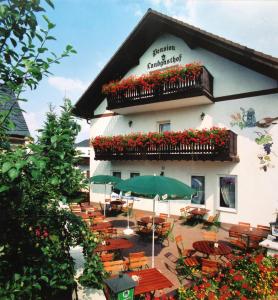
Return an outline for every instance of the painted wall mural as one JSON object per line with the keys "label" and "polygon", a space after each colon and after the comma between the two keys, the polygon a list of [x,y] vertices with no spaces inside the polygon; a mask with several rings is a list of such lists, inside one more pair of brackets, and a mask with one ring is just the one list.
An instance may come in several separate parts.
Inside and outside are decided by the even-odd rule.
{"label": "painted wall mural", "polygon": [[258,157],[260,161],[260,169],[264,170],[266,172],[268,168],[271,168],[275,166],[271,164],[271,160],[272,152],[271,148],[273,144],[273,140],[271,135],[266,131],[264,133],[260,132],[256,132],[256,133],[258,136],[255,140],[256,143],[261,146],[262,150],[261,153],[258,154]]}
{"label": "painted wall mural", "polygon": [[[233,128],[233,126],[238,126],[241,130],[248,127],[268,128],[272,125],[277,124],[278,117],[265,117],[258,121],[256,121],[255,111],[252,107],[247,110],[241,107],[240,108],[240,112],[235,113],[231,115],[231,120],[230,124]],[[262,131],[264,132],[255,131],[256,135],[255,141],[257,145],[261,146],[261,152],[257,154],[260,162],[260,169],[266,172],[268,168],[272,168],[275,166],[271,163],[272,159],[273,151],[272,152],[273,140],[272,135],[266,130]]]}
{"label": "painted wall mural", "polygon": [[244,108],[240,107],[240,109],[241,111],[237,113],[231,115],[232,121],[230,122],[231,126],[236,126],[236,125],[241,129],[245,128],[246,127],[254,127],[256,126],[256,122],[255,111],[253,108],[250,108],[246,111]]}

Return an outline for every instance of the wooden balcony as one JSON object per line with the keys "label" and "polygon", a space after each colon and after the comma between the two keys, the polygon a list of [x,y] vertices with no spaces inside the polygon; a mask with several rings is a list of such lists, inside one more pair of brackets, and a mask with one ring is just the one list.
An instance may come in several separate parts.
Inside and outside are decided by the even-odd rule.
{"label": "wooden balcony", "polygon": [[108,150],[103,150],[95,149],[95,160],[105,160],[109,161],[116,160],[182,160],[190,161],[188,160],[199,161],[220,161],[239,162],[239,158],[237,155],[237,134],[229,130],[229,139],[225,146],[221,147],[213,144],[200,144],[196,143],[188,145],[181,144],[173,145],[149,146],[146,147],[126,148],[122,153],[112,149]]}
{"label": "wooden balcony", "polygon": [[202,72],[197,78],[193,79],[188,78],[187,80],[174,83],[165,83],[153,89],[145,90],[141,88],[137,88],[126,90],[126,91],[108,95],[107,100],[108,104],[107,109],[121,114],[125,114],[149,111],[170,109],[188,106],[207,104],[213,103],[213,78],[206,68],[202,66]]}

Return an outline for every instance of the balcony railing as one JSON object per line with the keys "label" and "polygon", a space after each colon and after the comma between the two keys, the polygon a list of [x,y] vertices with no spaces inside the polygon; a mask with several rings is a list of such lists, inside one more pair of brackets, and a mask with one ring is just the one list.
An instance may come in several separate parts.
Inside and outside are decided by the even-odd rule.
{"label": "balcony railing", "polygon": [[132,88],[127,90],[123,92],[119,92],[107,95],[107,99],[108,105],[107,109],[112,110],[114,109],[132,106],[148,104],[158,102],[187,98],[205,95],[211,100],[213,97],[213,77],[204,66],[199,76],[194,79],[187,78],[183,81],[181,81],[174,83],[164,83],[161,85],[151,89],[147,90],[140,88]]}
{"label": "balcony railing", "polygon": [[95,160],[109,160],[107,161],[116,160],[183,160],[206,161],[229,161],[238,162],[239,160],[237,153],[237,134],[229,130],[229,138],[227,143],[223,146],[218,146],[214,144],[204,144],[194,143],[187,145],[183,144],[171,145],[149,146],[143,148],[139,147],[126,148],[123,152],[119,152],[118,150],[112,149],[107,150],[95,149]]}

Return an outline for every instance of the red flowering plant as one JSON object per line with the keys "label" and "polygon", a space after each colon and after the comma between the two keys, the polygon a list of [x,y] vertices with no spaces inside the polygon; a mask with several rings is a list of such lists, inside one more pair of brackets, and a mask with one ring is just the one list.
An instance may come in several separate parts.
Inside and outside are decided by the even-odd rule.
{"label": "red flowering plant", "polygon": [[267,257],[261,254],[248,254],[243,256],[239,256],[231,262],[229,262],[214,276],[210,277],[206,275],[199,276],[194,277],[195,284],[194,284],[189,288],[180,287],[178,291],[179,295],[179,299],[183,300],[188,299],[218,300],[230,300],[269,299],[277,299],[278,295],[278,259],[273,257],[267,256]]}
{"label": "red flowering plant", "polygon": [[134,76],[134,75],[124,78],[120,80],[112,81],[102,86],[102,93],[106,95],[115,94],[119,92],[124,92],[131,89],[138,89],[149,90],[161,86],[165,83],[171,83],[184,82],[187,80],[194,80],[200,76],[202,72],[202,66],[199,62],[194,62],[183,66],[177,66],[169,69],[163,70],[158,70],[153,72],[149,74],[144,74],[140,76]]}
{"label": "red flowering plant", "polygon": [[182,131],[174,132],[166,132],[160,133],[156,132],[142,133],[133,133],[125,135],[109,136],[97,136],[90,142],[96,151],[117,152],[127,152],[133,149],[138,148],[142,148],[159,147],[163,145],[170,145],[174,146],[179,145],[189,145],[193,144],[208,145],[215,145],[219,147],[224,147],[227,143],[229,139],[229,131],[225,128],[213,127],[209,129],[190,129]]}

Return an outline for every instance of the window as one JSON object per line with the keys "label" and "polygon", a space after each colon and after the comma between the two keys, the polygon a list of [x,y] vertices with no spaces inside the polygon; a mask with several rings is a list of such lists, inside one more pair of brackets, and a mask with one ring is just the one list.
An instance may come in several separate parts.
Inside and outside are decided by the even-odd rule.
{"label": "window", "polygon": [[137,177],[135,176],[140,176],[140,173],[136,173],[132,172],[131,174],[130,172],[130,178]]}
{"label": "window", "polygon": [[118,178],[121,178],[121,172],[115,171],[117,172],[113,172],[112,175]]}
{"label": "window", "polygon": [[162,133],[166,131],[170,131],[171,129],[171,124],[168,120],[167,122],[159,122],[159,133]]}
{"label": "window", "polygon": [[194,195],[193,196],[191,202],[193,204],[197,204],[204,205],[205,203],[205,176],[191,176],[191,187],[197,191],[198,192]]}
{"label": "window", "polygon": [[236,177],[234,176],[220,176],[219,179],[219,205],[220,208],[227,208],[236,209]]}

